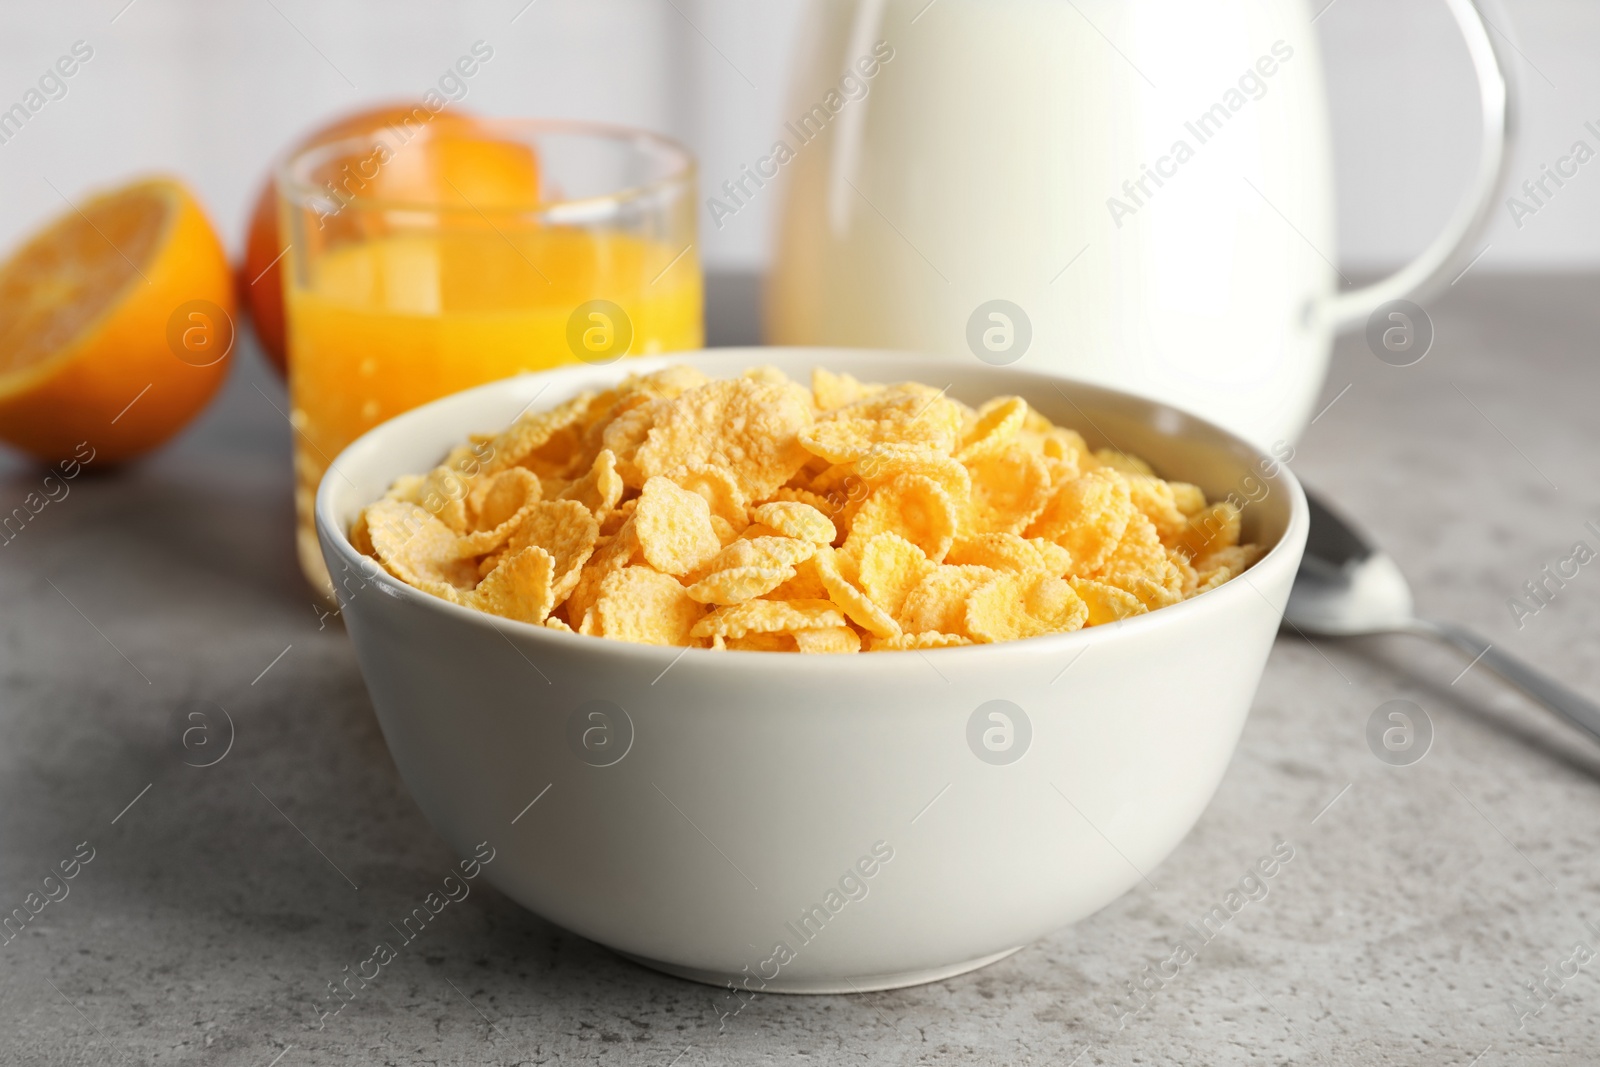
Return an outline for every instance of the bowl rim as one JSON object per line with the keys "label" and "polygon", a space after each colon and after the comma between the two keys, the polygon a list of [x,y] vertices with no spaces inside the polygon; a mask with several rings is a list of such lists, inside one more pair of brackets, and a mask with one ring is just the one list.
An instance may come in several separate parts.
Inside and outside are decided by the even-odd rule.
{"label": "bowl rim", "polygon": [[[404,432],[407,421],[420,421],[439,408],[535,379],[549,379],[539,395],[565,377],[582,377],[598,369],[593,365],[577,364],[512,376],[451,394],[397,415],[367,431],[338,454],[320,480],[313,515],[319,541],[382,592],[452,620],[506,638],[515,635],[533,643],[548,642],[552,652],[586,650],[633,659],[642,666],[675,664],[686,656],[698,663],[761,664],[764,671],[784,662],[811,672],[822,658],[845,670],[865,670],[884,653],[812,657],[793,652],[728,652],[685,646],[657,646],[579,634],[498,616],[433,596],[394,577],[378,562],[356,551],[333,511],[334,479],[342,462],[374,449],[381,438]],[[1284,568],[1291,555],[1297,568],[1310,522],[1305,492],[1289,464],[1269,456],[1257,446],[1201,416],[1165,402],[1069,376],[1004,366],[987,366],[982,372],[1039,385],[1069,385],[1078,389],[1177,414],[1261,461],[1275,462],[1289,499],[1289,520],[1277,542],[1245,573],[1181,602],[1121,620],[1078,630],[996,643],[901,650],[949,662],[1027,652],[1039,657],[1075,652],[1068,667],[1094,644],[1137,637],[1187,623],[1200,612],[1216,613],[1252,595],[1271,607],[1264,594],[1247,578],[1253,573]],[[966,360],[901,350],[812,346],[744,346],[677,351],[620,360],[605,367],[620,367],[623,373],[647,373],[681,362],[743,364],[760,361],[761,354],[815,355],[819,365],[849,373],[839,362],[867,358],[905,362],[909,374],[931,362],[967,366]]]}

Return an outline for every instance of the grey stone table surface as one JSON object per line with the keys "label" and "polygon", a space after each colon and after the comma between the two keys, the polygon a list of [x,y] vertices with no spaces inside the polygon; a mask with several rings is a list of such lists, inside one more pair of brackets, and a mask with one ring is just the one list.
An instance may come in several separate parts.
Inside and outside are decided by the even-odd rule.
{"label": "grey stone table surface", "polygon": [[[979,972],[919,988],[847,997],[760,997],[723,1026],[724,992],[652,973],[538,919],[482,884],[321,1030],[314,1004],[385,926],[436,887],[452,857],[416,809],[387,755],[344,632],[320,616],[293,563],[288,442],[280,385],[246,352],[219,402],[172,447],[120,473],[81,476],[0,548],[0,913],[22,906],[59,862],[93,854],[20,935],[0,945],[0,1064],[679,1064],[1478,1064],[1597,1062],[1600,904],[1600,750],[1451,654],[1406,637],[1341,642],[1280,638],[1225,781],[1194,831],[1144,883],[1095,915]],[[1414,578],[1420,602],[1590,692],[1600,692],[1600,564],[1584,566],[1537,611],[1515,616],[1507,602],[1581,540],[1600,543],[1584,523],[1599,519],[1600,277],[1469,277],[1433,309],[1438,341],[1419,365],[1391,368],[1349,337],[1337,349],[1320,416],[1298,445],[1293,467],[1376,533]],[[1281,841],[1294,857],[1190,964],[1163,968],[1175,942]],[[1391,698],[1424,707],[1436,735],[1426,757],[1405,768],[1381,763],[1364,739],[1369,716]],[[0,513],[41,487],[40,471],[12,460],[0,465]]]}

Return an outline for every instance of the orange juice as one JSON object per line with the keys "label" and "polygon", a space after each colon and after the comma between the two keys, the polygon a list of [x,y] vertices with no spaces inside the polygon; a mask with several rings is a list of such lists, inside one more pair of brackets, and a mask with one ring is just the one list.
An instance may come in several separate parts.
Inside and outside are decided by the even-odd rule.
{"label": "orange juice", "polygon": [[703,342],[701,270],[693,245],[676,247],[621,231],[488,220],[451,227],[396,231],[331,248],[286,280],[291,419],[294,428],[298,546],[303,569],[325,593],[330,587],[313,528],[312,505],[319,480],[340,451],[366,430],[422,403],[495,379],[597,357],[571,342],[590,327],[586,303],[607,300],[622,308],[626,322],[600,320],[600,345],[631,327],[627,356],[701,347]]}

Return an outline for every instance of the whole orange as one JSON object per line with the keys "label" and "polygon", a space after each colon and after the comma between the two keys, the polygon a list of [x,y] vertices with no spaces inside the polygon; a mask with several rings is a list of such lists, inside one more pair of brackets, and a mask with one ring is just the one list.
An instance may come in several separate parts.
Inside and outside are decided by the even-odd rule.
{"label": "whole orange", "polygon": [[192,194],[176,179],[157,177],[95,196],[65,212],[0,264],[0,438],[47,464],[90,454],[96,466],[131,459],[168,440],[203,408],[225,377],[233,344],[234,298],[228,264],[221,242]]}
{"label": "whole orange", "polygon": [[[287,365],[282,284],[282,260],[285,249],[279,233],[278,198],[275,177],[270,171],[252,210],[244,258],[236,278],[241,303],[249,308],[256,332],[267,357],[281,375],[287,376]],[[291,155],[318,144],[334,141],[405,122],[452,125],[472,121],[459,111],[432,113],[420,102],[384,104],[347,115],[320,127],[290,148]]]}

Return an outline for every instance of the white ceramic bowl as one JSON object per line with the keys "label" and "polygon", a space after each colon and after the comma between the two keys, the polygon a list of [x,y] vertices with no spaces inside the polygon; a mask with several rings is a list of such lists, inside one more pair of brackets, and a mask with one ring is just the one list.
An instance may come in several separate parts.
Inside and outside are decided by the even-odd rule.
{"label": "white ceramic bowl", "polygon": [[[769,991],[849,992],[931,981],[988,963],[1109,903],[1161,862],[1193,825],[1222,778],[1255,692],[1307,537],[1303,491],[1287,469],[1266,479],[1267,459],[1236,437],[1175,409],[1104,389],[1010,369],[897,354],[818,349],[746,349],[684,354],[521,376],[451,396],[382,424],[342,452],[320,486],[315,513],[323,552],[343,598],[343,614],[391,754],[421,809],[461,856],[487,840],[496,856],[483,872],[501,891],[546,919],[659,969],[701,980]],[[1182,604],[1093,630],[988,646],[830,657],[657,648],[567,634],[484,615],[418,592],[375,569],[345,538],[350,520],[401,474],[425,471],[471,432],[500,429],[521,411],[678,361],[721,377],[769,363],[804,381],[815,364],[878,381],[920,379],[972,404],[1000,394],[1021,395],[1053,420],[1149,460],[1162,475],[1197,483],[1212,497],[1267,494],[1244,510],[1246,534],[1271,549],[1246,575]]]}

